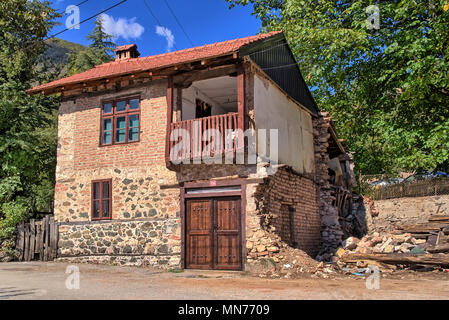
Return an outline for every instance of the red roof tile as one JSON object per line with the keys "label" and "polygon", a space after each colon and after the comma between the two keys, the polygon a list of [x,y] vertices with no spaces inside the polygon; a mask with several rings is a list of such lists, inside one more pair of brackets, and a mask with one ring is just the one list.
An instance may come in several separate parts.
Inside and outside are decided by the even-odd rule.
{"label": "red roof tile", "polygon": [[139,72],[147,71],[184,63],[196,61],[208,58],[222,56],[237,51],[242,47],[253,42],[273,36],[283,31],[275,31],[269,33],[252,36],[245,38],[230,40],[213,44],[157,55],[110,62],[99,65],[87,71],[64,78],[35,87],[27,91],[31,94],[71,84],[107,78]]}

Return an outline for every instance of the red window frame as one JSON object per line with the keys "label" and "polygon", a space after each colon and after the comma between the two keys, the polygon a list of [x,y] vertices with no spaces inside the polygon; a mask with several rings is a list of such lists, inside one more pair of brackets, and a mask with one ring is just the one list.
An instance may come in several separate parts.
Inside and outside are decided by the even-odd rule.
{"label": "red window frame", "polygon": [[[100,136],[100,146],[104,146],[119,145],[140,142],[141,111],[141,101],[140,96],[132,96],[130,97],[122,98],[111,100],[107,100],[103,101],[101,111]],[[136,140],[129,141],[129,117],[137,114],[139,120],[139,124],[137,128],[138,132],[138,136]],[[116,142],[116,134],[118,129],[116,125],[117,119],[125,116],[125,140],[121,142]],[[104,143],[104,120],[106,120],[111,118],[112,124],[111,130],[107,130],[108,132],[111,131],[111,143]],[[122,101],[126,101],[126,109],[122,111],[117,111],[117,103]],[[130,100],[139,100],[139,107],[136,109],[130,109]],[[104,107],[107,103],[112,105],[112,109],[111,113],[104,113]]]}
{"label": "red window frame", "polygon": [[[112,179],[104,179],[102,180],[95,180],[91,182],[91,220],[111,220],[112,218]],[[109,185],[109,198],[104,198],[103,195],[103,186],[106,181]],[[105,201],[109,201],[109,207],[108,216],[106,217],[103,216],[103,202]],[[97,182],[98,183],[100,188],[99,191],[99,198],[97,199],[95,197],[94,186]],[[97,201],[99,202],[99,213],[98,217],[95,217],[94,213],[95,203]]]}

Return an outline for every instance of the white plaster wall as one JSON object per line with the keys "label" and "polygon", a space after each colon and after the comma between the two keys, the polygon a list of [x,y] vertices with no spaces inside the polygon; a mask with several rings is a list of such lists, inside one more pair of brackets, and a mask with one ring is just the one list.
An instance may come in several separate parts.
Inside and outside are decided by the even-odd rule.
{"label": "white plaster wall", "polygon": [[256,73],[254,83],[254,113],[256,129],[278,129],[279,147],[278,155],[280,164],[285,164],[290,166],[300,173],[314,173],[314,152],[313,133],[312,118],[310,114],[302,109],[295,103],[286,96],[283,92],[270,82]]}

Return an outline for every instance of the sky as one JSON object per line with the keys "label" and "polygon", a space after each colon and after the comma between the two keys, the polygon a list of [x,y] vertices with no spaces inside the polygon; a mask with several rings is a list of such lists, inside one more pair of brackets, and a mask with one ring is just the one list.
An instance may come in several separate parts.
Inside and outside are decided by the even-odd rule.
{"label": "sky", "polygon": [[[105,32],[115,36],[114,42],[119,45],[136,43],[142,56],[148,56],[192,47],[189,37],[194,46],[198,46],[258,34],[261,26],[260,21],[251,15],[252,10],[251,6],[244,7],[240,6],[230,9],[227,2],[223,0],[145,0],[156,18],[150,13],[143,0],[130,0],[106,12],[103,17]],[[79,10],[80,21],[84,20],[121,1],[122,0],[90,0],[78,6]],[[79,25],[79,29],[74,28],[57,36],[58,38],[85,45],[89,44],[86,37],[93,27],[94,19]],[[57,21],[62,24],[54,27],[50,34],[55,34],[74,24],[74,9]],[[53,7],[59,11],[65,13],[68,6],[79,4],[84,0],[53,0]],[[186,32],[188,37],[183,32],[164,1],[167,1]]]}

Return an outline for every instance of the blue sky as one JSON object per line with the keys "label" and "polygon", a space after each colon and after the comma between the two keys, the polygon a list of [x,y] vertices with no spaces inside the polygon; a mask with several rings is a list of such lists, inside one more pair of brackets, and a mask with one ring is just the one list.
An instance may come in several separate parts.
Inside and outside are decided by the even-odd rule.
{"label": "blue sky", "polygon": [[[190,42],[180,28],[163,0],[145,0],[162,25],[158,24],[144,4],[144,0],[130,0],[106,12],[106,31],[116,34],[115,42],[119,45],[136,43],[142,56],[152,55],[191,47]],[[233,39],[257,34],[261,26],[260,21],[251,15],[252,7],[235,7],[229,11],[227,3],[223,0],[167,0],[169,4],[195,46]],[[79,6],[81,21],[121,1],[119,0],[90,0]],[[65,32],[57,37],[70,41],[87,45],[86,35],[93,29],[93,20],[81,24],[79,29],[73,29]],[[53,7],[64,13],[67,6],[79,3],[83,0],[53,0]],[[66,28],[67,15],[57,20],[62,24],[53,28],[52,35]]]}

